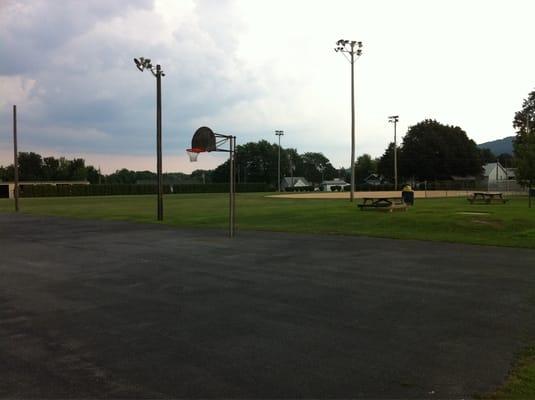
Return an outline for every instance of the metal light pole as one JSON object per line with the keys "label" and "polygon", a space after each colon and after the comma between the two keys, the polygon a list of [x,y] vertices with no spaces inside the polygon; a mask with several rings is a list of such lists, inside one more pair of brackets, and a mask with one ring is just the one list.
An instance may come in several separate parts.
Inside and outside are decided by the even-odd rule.
{"label": "metal light pole", "polygon": [[[350,200],[352,203],[354,199],[355,183],[355,111],[354,88],[354,70],[355,54],[358,58],[362,53],[362,42],[352,41],[341,39],[337,41],[335,51],[349,54],[350,56],[348,59],[351,65],[351,185]],[[346,54],[343,55],[347,58]]]}
{"label": "metal light pole", "polygon": [[294,168],[293,160],[290,154],[289,156],[289,163],[291,179],[291,186],[293,189],[294,185],[294,180],[293,176]]}
{"label": "metal light pole", "polygon": [[19,169],[18,159],[17,138],[17,118],[16,105],[13,105],[13,129],[14,151],[14,191],[15,211],[18,212],[19,210],[19,173],[18,175]]}
{"label": "metal light pole", "polygon": [[395,115],[397,116],[392,116],[388,117],[390,123],[394,123],[394,171],[395,189],[397,192],[398,188],[398,183],[397,162],[397,123],[399,120],[399,116]]}
{"label": "metal light pole", "polygon": [[281,137],[282,136],[284,135],[284,131],[280,130],[275,130],[275,133],[278,137],[279,144],[278,149],[278,192],[281,192],[281,167],[280,169],[281,163],[281,147],[280,143]]}
{"label": "metal light pole", "polygon": [[157,105],[156,116],[157,144],[157,221],[163,221],[163,186],[162,163],[162,131],[161,110],[162,106],[161,95],[161,77],[165,75],[158,63],[155,68],[152,65],[151,60],[141,57],[138,59],[134,59],[135,64],[140,71],[147,69],[150,70],[156,79],[157,98],[156,101]]}
{"label": "metal light pole", "polygon": [[[528,195],[528,207],[531,208],[532,206],[532,195],[531,197],[532,191],[532,179],[529,180]],[[526,131],[527,137],[530,133],[530,129],[529,122],[530,122],[529,117],[529,113],[527,110],[526,115]]]}
{"label": "metal light pole", "polygon": [[325,166],[319,166],[318,169],[321,173],[321,181],[323,184],[324,178],[324,176]]}

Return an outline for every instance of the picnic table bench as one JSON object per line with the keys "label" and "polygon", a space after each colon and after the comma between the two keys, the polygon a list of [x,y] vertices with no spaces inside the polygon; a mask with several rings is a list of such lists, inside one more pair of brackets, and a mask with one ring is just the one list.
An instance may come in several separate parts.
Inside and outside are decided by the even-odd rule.
{"label": "picnic table bench", "polygon": [[503,194],[500,192],[474,192],[466,199],[472,204],[476,203],[489,204],[493,202],[505,204],[508,200],[503,198]]}
{"label": "picnic table bench", "polygon": [[403,201],[402,197],[364,197],[362,203],[357,206],[362,210],[371,210],[388,212],[399,211],[404,211],[407,209],[407,205]]}

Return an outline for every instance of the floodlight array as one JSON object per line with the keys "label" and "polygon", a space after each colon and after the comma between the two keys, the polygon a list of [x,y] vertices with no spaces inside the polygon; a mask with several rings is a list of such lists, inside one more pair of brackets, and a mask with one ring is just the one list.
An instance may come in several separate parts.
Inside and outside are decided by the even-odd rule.
{"label": "floodlight array", "polygon": [[137,68],[142,72],[146,69],[151,71],[152,74],[156,77],[157,77],[159,73],[161,76],[165,76],[165,73],[161,70],[159,65],[157,65],[155,69],[151,63],[151,59],[142,57],[138,58],[134,58],[134,61]]}
{"label": "floodlight array", "polygon": [[362,50],[363,44],[361,41],[351,41],[343,39],[341,39],[336,42],[336,47],[334,48],[335,52],[353,53],[354,55],[359,56],[362,54]]}

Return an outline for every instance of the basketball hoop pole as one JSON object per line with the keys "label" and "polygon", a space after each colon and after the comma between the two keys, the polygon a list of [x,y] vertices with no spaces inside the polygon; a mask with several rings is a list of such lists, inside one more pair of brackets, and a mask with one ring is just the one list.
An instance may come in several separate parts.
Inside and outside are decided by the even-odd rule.
{"label": "basketball hoop pole", "polygon": [[229,167],[230,171],[229,188],[229,235],[231,238],[234,237],[235,227],[235,144],[236,136],[229,136]]}

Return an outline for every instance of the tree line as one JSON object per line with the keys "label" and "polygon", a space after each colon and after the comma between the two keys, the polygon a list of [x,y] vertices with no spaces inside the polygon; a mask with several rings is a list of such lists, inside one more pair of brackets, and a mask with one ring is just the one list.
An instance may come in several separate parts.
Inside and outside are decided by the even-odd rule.
{"label": "tree line", "polygon": [[[86,166],[83,158],[75,158],[71,160],[62,157],[58,158],[52,157],[43,157],[39,154],[32,152],[18,152],[19,178],[22,181],[83,181],[88,180],[93,183],[98,183],[100,175],[97,169],[92,166]],[[0,165],[0,181],[12,181],[14,178],[14,168],[12,164],[5,167]]]}
{"label": "tree line", "polygon": [[[460,127],[441,124],[435,120],[427,119],[410,127],[397,149],[399,179],[434,180],[448,180],[455,176],[481,176],[483,164],[498,160],[504,167],[517,167],[516,176],[521,183],[535,184],[535,90],[524,101],[522,107],[514,116],[513,125],[517,133],[513,144],[514,154],[495,155],[488,149],[479,149]],[[264,183],[277,187],[279,152],[281,176],[300,176],[315,184],[336,178],[349,180],[350,172],[348,168],[335,168],[327,157],[319,152],[306,152],[300,155],[295,148],[283,148],[264,140],[236,146],[236,180],[242,183]],[[35,152],[19,152],[19,177],[21,181],[88,181],[93,184],[100,183],[136,184],[134,183],[156,183],[156,173],[149,171],[132,171],[124,168],[108,175],[101,174],[94,166],[86,165],[83,158],[43,157]],[[381,157],[373,158],[367,153],[357,158],[355,166],[357,184],[374,172],[390,183],[394,180],[394,144],[390,143]],[[213,170],[196,170],[190,173],[164,173],[164,182],[171,184],[180,183],[219,183],[228,182],[230,162],[226,161]],[[6,167],[0,166],[0,182],[13,180],[13,164]]]}
{"label": "tree line", "polygon": [[[236,177],[238,181],[243,183],[252,182],[260,182],[276,186],[278,178],[279,146],[264,140],[257,142],[250,142],[236,147]],[[307,152],[300,155],[296,149],[280,147],[280,168],[281,178],[290,176],[303,177],[313,184],[318,184],[322,181],[340,177],[344,178],[346,174],[345,169],[336,169],[324,154],[317,152]],[[229,161],[227,160],[212,171],[207,172],[210,180],[217,183],[229,181]]]}
{"label": "tree line", "polygon": [[[535,91],[532,91],[523,102],[522,109],[515,113],[513,124],[516,134],[513,144],[513,154],[503,154],[495,155],[488,149],[479,149],[460,127],[444,125],[434,120],[425,120],[409,128],[401,145],[397,147],[399,176],[406,178],[415,178],[419,180],[436,180],[449,179],[453,176],[472,176],[476,177],[482,174],[482,165],[498,161],[505,168],[516,168],[516,178],[521,184],[532,185],[535,181]],[[384,154],[376,161],[377,172],[388,179],[393,179],[394,151],[394,144],[390,143]]]}
{"label": "tree line", "polygon": [[[487,150],[478,150],[474,142],[468,139],[463,131],[458,128],[444,126],[434,121],[425,121],[409,129],[402,145],[398,147],[399,177],[414,177],[418,179],[447,179],[452,175],[464,175],[480,173],[482,163],[497,159]],[[33,152],[20,152],[18,157],[19,165],[19,180],[24,181],[88,181],[93,184],[147,184],[156,183],[157,175],[151,171],[134,171],[124,168],[107,175],[101,173],[93,165],[86,165],[85,160],[81,158],[67,159],[63,157],[45,157]],[[263,183],[277,187],[278,173],[279,146],[264,140],[236,146],[236,180],[241,183]],[[300,155],[296,149],[280,147],[280,167],[281,177],[295,176],[304,177],[313,185],[336,178],[349,181],[351,171],[347,168],[335,168],[326,156],[318,152],[306,152]],[[373,159],[369,154],[360,155],[356,161],[356,183],[363,183],[365,178],[374,173],[381,174],[387,181],[393,178],[393,142],[387,149],[382,157]],[[164,173],[164,182],[168,184],[187,183],[223,183],[229,180],[229,164],[228,160],[213,170],[195,170],[191,174],[179,173]],[[13,181],[13,164],[6,167],[0,166],[0,181]]]}
{"label": "tree line", "polygon": [[[474,141],[468,138],[466,132],[459,127],[441,124],[435,120],[427,119],[409,128],[397,150],[398,166],[398,176],[406,179],[411,178],[418,180],[448,180],[455,176],[465,177],[470,176],[476,177],[481,175],[483,165],[486,157],[493,157],[489,152],[480,150]],[[382,156],[378,161],[377,169],[380,174],[389,180],[393,180],[394,168],[394,143],[390,143]]]}
{"label": "tree line", "polygon": [[[156,184],[157,174],[151,171],[135,171],[124,168],[107,175],[103,174],[92,165],[86,165],[85,160],[81,158],[67,159],[63,157],[43,157],[39,154],[34,152],[18,152],[19,181],[88,181],[92,184]],[[277,183],[278,163],[278,146],[263,140],[256,143],[249,143],[237,146],[236,157],[237,162],[236,179],[242,183],[266,183],[275,187]],[[321,153],[308,153],[300,154],[294,149],[281,149],[281,176],[303,176],[312,183],[319,183],[323,180],[346,175],[345,169],[338,170],[333,167],[328,159]],[[168,184],[189,183],[227,183],[229,179],[228,161],[213,170],[196,170],[189,174],[177,172],[163,174],[164,183]],[[12,164],[5,167],[0,165],[0,181],[12,181],[14,177],[14,169]]]}
{"label": "tree line", "polygon": [[513,125],[517,132],[513,143],[514,152],[517,170],[516,171],[517,180],[531,187],[535,182],[535,91],[534,89],[523,102],[522,109],[515,113]]}
{"label": "tree line", "polygon": [[[87,181],[93,184],[137,184],[135,183],[148,184],[155,183],[157,175],[153,172],[149,171],[133,171],[125,168],[118,170],[111,174],[102,174],[98,169],[91,165],[87,165],[83,158],[66,159],[65,157],[43,157],[39,154],[34,152],[18,152],[19,176],[19,181]],[[203,182],[199,173],[190,174],[180,173],[164,173],[164,181],[169,184],[182,183],[198,183]],[[0,165],[0,181],[14,181],[14,168],[12,164],[5,167]]]}

